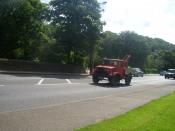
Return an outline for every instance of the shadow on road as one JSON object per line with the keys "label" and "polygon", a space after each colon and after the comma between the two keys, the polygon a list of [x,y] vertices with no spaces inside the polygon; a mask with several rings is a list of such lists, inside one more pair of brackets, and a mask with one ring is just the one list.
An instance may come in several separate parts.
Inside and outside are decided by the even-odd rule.
{"label": "shadow on road", "polygon": [[116,86],[112,86],[111,84],[107,82],[108,83],[97,83],[99,84],[89,83],[92,85],[105,88],[115,88],[128,87],[133,85],[126,85],[122,83],[120,83]]}

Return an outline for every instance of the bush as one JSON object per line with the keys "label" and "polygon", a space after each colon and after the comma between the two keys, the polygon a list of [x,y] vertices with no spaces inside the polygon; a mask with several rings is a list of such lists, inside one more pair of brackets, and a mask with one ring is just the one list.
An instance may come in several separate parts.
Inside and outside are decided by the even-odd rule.
{"label": "bush", "polygon": [[144,69],[145,73],[149,74],[154,73],[158,73],[158,70],[155,68],[146,68]]}

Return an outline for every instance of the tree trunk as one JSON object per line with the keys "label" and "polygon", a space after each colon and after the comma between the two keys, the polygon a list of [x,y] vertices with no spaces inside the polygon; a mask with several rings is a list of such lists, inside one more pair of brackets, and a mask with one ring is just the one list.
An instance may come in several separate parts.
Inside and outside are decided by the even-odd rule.
{"label": "tree trunk", "polygon": [[90,73],[91,75],[94,67],[94,46],[90,52],[89,56],[90,62],[89,60],[90,68]]}

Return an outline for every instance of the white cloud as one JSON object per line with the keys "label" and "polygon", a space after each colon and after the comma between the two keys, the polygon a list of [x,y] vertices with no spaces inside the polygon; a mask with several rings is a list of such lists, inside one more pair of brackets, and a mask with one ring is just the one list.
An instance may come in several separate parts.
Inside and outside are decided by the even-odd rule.
{"label": "white cloud", "polygon": [[51,1],[49,0],[41,0],[41,2],[48,3]]}
{"label": "white cloud", "polygon": [[106,25],[104,26],[104,30],[107,30],[118,33],[122,31],[128,30],[133,31],[139,34],[152,37],[156,37],[161,38],[169,42],[175,43],[175,2],[172,0],[120,0],[107,0],[107,4],[105,6],[105,11],[102,16],[104,16],[102,18],[105,22],[106,20]]}
{"label": "white cloud", "polygon": [[[107,4],[104,6],[105,10],[102,14],[102,19],[107,23],[104,27],[104,31],[108,30],[117,33],[128,30],[133,31],[141,35],[152,37],[156,37],[161,38],[167,41],[175,44],[175,0],[97,0],[100,2],[107,1]],[[40,0],[47,3],[51,0]]]}

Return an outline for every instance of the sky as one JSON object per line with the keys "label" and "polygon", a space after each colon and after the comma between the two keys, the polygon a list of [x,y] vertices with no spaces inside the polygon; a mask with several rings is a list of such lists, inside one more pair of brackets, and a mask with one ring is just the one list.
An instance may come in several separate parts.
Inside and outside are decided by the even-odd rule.
{"label": "sky", "polygon": [[[140,35],[147,36],[154,38],[160,38],[171,43],[175,44],[175,0],[106,0],[106,1],[107,3],[103,6],[104,10],[104,12],[102,12],[102,21],[106,21],[106,25],[104,27],[104,31],[111,31],[116,33],[120,33],[122,31],[133,31],[138,34]],[[40,0],[47,3],[51,0]],[[100,2],[105,1],[105,0],[97,0]]]}

